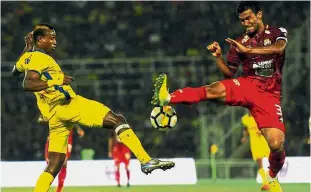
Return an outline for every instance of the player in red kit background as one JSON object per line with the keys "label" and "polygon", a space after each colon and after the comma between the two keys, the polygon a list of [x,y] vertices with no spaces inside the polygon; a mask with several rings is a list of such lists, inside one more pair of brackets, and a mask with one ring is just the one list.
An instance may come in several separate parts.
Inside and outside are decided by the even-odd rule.
{"label": "player in red kit background", "polygon": [[131,152],[128,147],[121,143],[115,133],[115,132],[112,131],[110,136],[108,140],[108,157],[113,158],[115,165],[115,177],[117,182],[117,186],[120,187],[121,187],[120,182],[120,164],[123,163],[124,163],[126,171],[127,179],[127,187],[131,186],[130,185],[129,183],[130,177],[130,175],[129,164],[131,156]]}
{"label": "player in red kit background", "polygon": [[[242,106],[248,109],[255,119],[258,126],[266,140],[270,148],[269,163],[269,170],[267,177],[269,182],[270,192],[283,192],[276,176],[284,164],[285,156],[284,144],[285,138],[285,129],[283,121],[281,106],[281,84],[282,70],[285,58],[285,50],[287,43],[287,29],[280,27],[272,27],[263,23],[263,12],[258,2],[248,1],[242,1],[238,5],[236,10],[241,23],[247,31],[235,40],[228,38],[225,41],[230,44],[230,49],[227,55],[227,63],[222,56],[222,51],[217,41],[210,44],[207,48],[215,58],[217,65],[226,79],[204,86],[196,88],[187,87],[176,91],[170,94],[167,88],[167,77],[164,73],[158,77],[155,85],[154,94],[152,102],[153,105],[162,105],[183,103],[186,104],[194,104],[202,101],[211,100],[218,100],[230,106]],[[234,78],[237,67],[242,63],[243,73],[242,77]]]}
{"label": "player in red kit background", "polygon": [[[56,192],[62,192],[63,190],[64,184],[65,178],[66,180],[67,168],[67,162],[71,155],[73,142],[73,130],[75,127],[80,138],[82,138],[83,137],[85,133],[82,128],[78,125],[74,125],[76,126],[72,129],[71,128],[70,134],[68,138],[68,142],[67,151],[66,157],[63,165],[58,175],[58,188],[57,186]],[[45,159],[48,165],[49,160],[48,155],[49,142],[49,138],[48,136],[46,142],[45,147],[45,151],[44,156],[45,154]],[[41,115],[40,115],[38,119],[38,123],[48,123],[48,120]]]}

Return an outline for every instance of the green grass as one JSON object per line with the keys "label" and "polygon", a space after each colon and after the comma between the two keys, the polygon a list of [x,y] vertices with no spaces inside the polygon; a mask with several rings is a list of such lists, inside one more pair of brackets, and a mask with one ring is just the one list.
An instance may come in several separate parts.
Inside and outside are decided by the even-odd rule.
{"label": "green grass", "polygon": [[[132,186],[129,188],[124,187],[120,188],[114,187],[105,187],[107,186],[99,187],[66,187],[64,192],[260,192],[260,185],[253,180],[220,180],[215,183],[209,180],[201,180],[195,185],[177,185],[175,186],[171,185],[165,186]],[[283,190],[285,192],[310,192],[310,184],[282,184]],[[1,192],[32,192],[32,188],[2,188]],[[53,188],[51,191],[55,191]]]}

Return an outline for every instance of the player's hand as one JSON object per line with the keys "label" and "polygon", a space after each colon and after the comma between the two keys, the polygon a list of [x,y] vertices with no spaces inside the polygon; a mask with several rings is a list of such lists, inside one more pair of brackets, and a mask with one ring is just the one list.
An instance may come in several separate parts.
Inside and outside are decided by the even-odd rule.
{"label": "player's hand", "polygon": [[112,158],[112,153],[110,152],[108,152],[108,157],[111,158]]}
{"label": "player's hand", "polygon": [[29,32],[24,38],[25,44],[27,50],[31,50],[32,49],[34,45],[33,36],[33,31]]}
{"label": "player's hand", "polygon": [[85,133],[83,129],[80,128],[79,127],[77,131],[80,138],[84,137]]}
{"label": "player's hand", "polygon": [[218,42],[213,42],[213,43],[207,46],[207,49],[211,52],[214,57],[219,57],[223,54],[222,53],[221,47],[220,47]]}
{"label": "player's hand", "polygon": [[70,85],[74,80],[74,78],[70,76],[66,75],[65,74],[63,81],[63,85]]}
{"label": "player's hand", "polygon": [[243,144],[247,142],[247,138],[246,137],[242,137],[241,140],[242,145]]}
{"label": "player's hand", "polygon": [[249,52],[249,48],[246,47],[240,43],[230,38],[226,38],[225,41],[235,48],[239,53],[245,53]]}
{"label": "player's hand", "polygon": [[45,118],[41,115],[40,115],[37,120],[38,123],[44,123],[48,122],[48,119]]}

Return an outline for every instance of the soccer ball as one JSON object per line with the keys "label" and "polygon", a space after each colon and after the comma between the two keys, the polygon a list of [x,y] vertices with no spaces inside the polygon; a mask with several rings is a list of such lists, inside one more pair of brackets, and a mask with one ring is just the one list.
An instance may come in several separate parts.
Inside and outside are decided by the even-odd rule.
{"label": "soccer ball", "polygon": [[175,110],[170,106],[161,106],[159,107],[154,107],[154,108],[151,113],[150,118],[151,123],[154,128],[161,131],[166,131],[173,128],[176,124],[177,122],[177,118]]}

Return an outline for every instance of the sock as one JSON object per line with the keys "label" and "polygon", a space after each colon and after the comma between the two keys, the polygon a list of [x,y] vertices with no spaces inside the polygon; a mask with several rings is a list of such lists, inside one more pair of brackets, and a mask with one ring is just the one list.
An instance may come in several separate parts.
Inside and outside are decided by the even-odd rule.
{"label": "sock", "polygon": [[269,169],[269,175],[273,178],[275,178],[277,174],[282,168],[284,163],[285,157],[285,151],[277,151],[275,152],[270,152],[269,159],[270,166],[269,167],[270,171]]}
{"label": "sock", "polygon": [[130,173],[129,169],[126,169],[126,173],[128,182],[129,184],[130,177]]}
{"label": "sock", "polygon": [[267,178],[265,172],[263,168],[260,168],[258,171],[258,172],[262,179],[262,183],[265,184],[267,184],[268,183]]}
{"label": "sock", "polygon": [[37,181],[34,191],[35,192],[48,192],[49,189],[54,179],[54,178],[51,174],[47,172],[43,172],[40,176],[38,180]]}
{"label": "sock", "polygon": [[65,166],[63,166],[60,171],[58,175],[58,186],[56,192],[62,192],[62,190],[64,185],[65,177],[66,179],[67,167]]}
{"label": "sock", "polygon": [[189,87],[177,90],[174,92],[170,94],[171,98],[170,100],[170,104],[175,104],[179,103],[188,104],[195,104],[201,102],[199,101],[204,101],[207,99],[206,96],[206,87],[204,86],[196,88],[191,88]]}
{"label": "sock", "polygon": [[120,183],[120,171],[119,166],[117,169],[116,167],[115,174],[116,179],[118,186]]}
{"label": "sock", "polygon": [[140,162],[142,164],[144,164],[151,160],[151,158],[144,149],[139,139],[135,134],[132,129],[127,129],[118,135],[118,136],[122,143],[126,145],[133,153]]}

